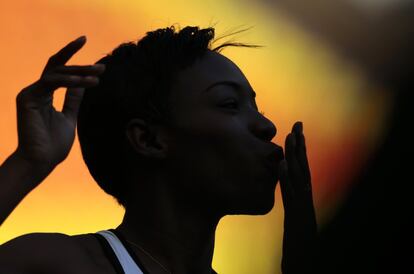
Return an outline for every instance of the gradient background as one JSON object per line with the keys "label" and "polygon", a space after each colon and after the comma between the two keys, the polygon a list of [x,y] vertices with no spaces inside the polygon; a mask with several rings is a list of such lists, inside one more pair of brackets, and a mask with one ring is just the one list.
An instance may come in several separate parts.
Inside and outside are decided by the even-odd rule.
{"label": "gradient background", "polygon": [[[37,80],[48,58],[68,42],[81,35],[86,35],[88,39],[86,46],[71,60],[71,64],[86,64],[94,62],[109,52],[120,43],[138,39],[148,31],[176,24],[181,26],[196,25],[202,27],[215,26],[217,37],[241,27],[254,27],[249,31],[235,37],[238,41],[265,45],[260,49],[227,48],[222,53],[234,61],[246,75],[256,92],[258,107],[277,125],[278,133],[273,141],[282,145],[295,120],[303,120],[308,149],[308,156],[312,172],[316,213],[321,227],[331,219],[338,207],[347,196],[353,179],[372,153],[382,141],[382,137],[392,100],[392,95],[379,85],[372,82],[358,65],[340,54],[316,35],[306,31],[285,13],[262,4],[258,1],[216,1],[210,0],[172,1],[82,0],[65,1],[61,0],[22,0],[10,1],[0,0],[0,32],[2,39],[0,46],[0,162],[4,161],[17,145],[15,97],[22,88]],[[32,232],[59,232],[71,235],[92,232],[115,227],[121,222],[124,210],[95,184],[84,164],[77,139],[70,155],[44,182],[24,199],[0,228],[0,244],[19,235]],[[275,205],[271,213],[264,216],[227,216],[221,221],[217,230],[213,266],[218,273],[232,274],[241,273],[280,273],[281,251],[283,227],[283,208],[278,187]],[[55,106],[61,108],[64,91],[60,90],[56,92]]]}

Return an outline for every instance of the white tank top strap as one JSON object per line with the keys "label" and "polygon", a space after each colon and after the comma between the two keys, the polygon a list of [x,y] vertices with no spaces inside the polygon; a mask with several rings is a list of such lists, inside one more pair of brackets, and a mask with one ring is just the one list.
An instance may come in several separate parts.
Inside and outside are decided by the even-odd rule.
{"label": "white tank top strap", "polygon": [[103,230],[95,233],[102,235],[107,241],[113,250],[125,273],[126,274],[143,274],[143,272],[138,266],[128,252],[118,237],[112,232],[108,230]]}

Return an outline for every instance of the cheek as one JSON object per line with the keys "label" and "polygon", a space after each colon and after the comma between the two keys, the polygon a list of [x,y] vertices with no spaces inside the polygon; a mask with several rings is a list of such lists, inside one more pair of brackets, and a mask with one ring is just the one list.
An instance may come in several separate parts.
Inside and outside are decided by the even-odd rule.
{"label": "cheek", "polygon": [[175,128],[172,153],[176,155],[173,161],[179,173],[185,173],[187,179],[197,183],[201,188],[213,188],[217,191],[230,192],[239,191],[240,188],[253,181],[257,170],[257,164],[254,155],[254,139],[249,134],[243,121],[233,117],[221,115],[220,117],[215,117],[216,113],[206,111],[204,114],[200,112],[195,115],[184,120],[180,119],[180,125]]}
{"label": "cheek", "polygon": [[234,140],[232,143],[230,138],[227,138],[218,132],[192,130],[184,134],[180,134],[180,138],[175,142],[174,147],[170,152],[173,156],[172,163],[181,172],[185,171],[190,178],[188,179],[196,180],[200,183],[203,181],[209,181],[212,185],[217,180],[232,174],[240,167],[240,163],[235,161],[240,161],[240,156],[234,146]]}
{"label": "cheek", "polygon": [[228,195],[248,190],[252,186],[257,175],[257,169],[256,164],[253,160],[252,154],[241,146],[237,140],[223,142],[223,139],[216,139],[212,138],[202,139],[192,138],[181,151],[180,158],[176,163],[181,163],[178,168],[181,175],[185,174],[186,178],[184,180],[196,183],[191,187],[196,187],[208,192],[222,193],[224,195]]}
{"label": "cheek", "polygon": [[172,173],[177,183],[179,193],[184,194],[183,199],[192,199],[191,204],[213,205],[226,214],[266,214],[274,205],[274,188],[270,187],[262,178],[264,172],[255,155],[254,144],[247,141],[254,142],[254,138],[249,138],[241,135],[240,139],[228,139],[224,134],[215,134],[189,135],[178,142],[174,152],[175,156],[172,162],[173,169]]}

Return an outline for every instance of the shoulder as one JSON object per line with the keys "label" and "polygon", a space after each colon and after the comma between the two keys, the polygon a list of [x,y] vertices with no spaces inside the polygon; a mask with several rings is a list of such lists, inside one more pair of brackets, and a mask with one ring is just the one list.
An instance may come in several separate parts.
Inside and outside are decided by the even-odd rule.
{"label": "shoulder", "polygon": [[60,233],[30,233],[15,238],[7,242],[0,246],[0,272],[3,273],[7,270],[11,273],[25,273],[29,272],[52,273],[81,273],[74,268],[89,269],[93,267],[89,258],[90,254],[81,243],[78,237],[71,236]]}
{"label": "shoulder", "polygon": [[35,257],[39,257],[45,254],[52,255],[59,255],[60,252],[56,252],[57,248],[65,250],[68,247],[73,247],[73,242],[69,236],[65,234],[59,233],[29,233],[17,237],[8,241],[0,246],[0,258],[11,253],[18,252],[24,255],[30,255]]}

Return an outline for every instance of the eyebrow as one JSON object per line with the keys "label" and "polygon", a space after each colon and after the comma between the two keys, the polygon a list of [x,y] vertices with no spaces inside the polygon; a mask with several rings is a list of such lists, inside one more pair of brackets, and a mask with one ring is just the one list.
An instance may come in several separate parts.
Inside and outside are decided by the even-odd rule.
{"label": "eyebrow", "polygon": [[[204,91],[205,92],[209,91],[209,90],[218,85],[225,85],[230,86],[236,89],[237,90],[242,90],[243,88],[243,86],[237,82],[231,81],[218,81],[220,82],[216,82],[207,87]],[[256,94],[252,89],[248,89],[251,91],[251,96],[252,98],[256,98]]]}

